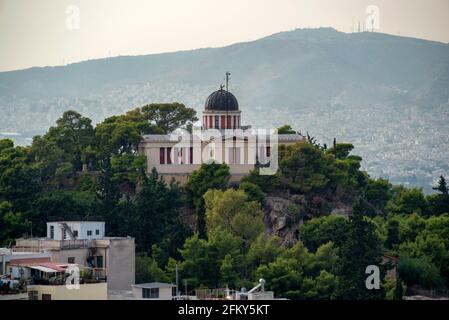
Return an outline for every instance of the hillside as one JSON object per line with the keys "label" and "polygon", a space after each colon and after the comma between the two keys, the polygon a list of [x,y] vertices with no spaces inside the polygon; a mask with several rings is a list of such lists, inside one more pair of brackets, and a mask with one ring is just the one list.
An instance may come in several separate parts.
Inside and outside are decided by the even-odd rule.
{"label": "hillside", "polygon": [[428,191],[433,180],[442,173],[448,173],[449,139],[449,45],[435,42],[375,33],[342,33],[330,28],[309,30],[297,30],[275,34],[252,42],[240,43],[221,48],[210,48],[181,52],[130,57],[120,57],[88,61],[59,67],[34,68],[26,70],[0,73],[0,106],[2,113],[0,120],[0,137],[16,132],[16,141],[27,144],[32,135],[44,132],[66,109],[74,109],[98,122],[105,117],[150,102],[180,101],[200,112],[208,94],[219,86],[225,71],[232,72],[230,89],[238,98],[243,114],[243,121],[258,127],[277,127],[288,122],[303,132],[308,131],[328,144],[334,138],[354,143],[358,148],[354,151],[364,157],[363,168],[373,175],[388,178],[395,182],[422,186]]}

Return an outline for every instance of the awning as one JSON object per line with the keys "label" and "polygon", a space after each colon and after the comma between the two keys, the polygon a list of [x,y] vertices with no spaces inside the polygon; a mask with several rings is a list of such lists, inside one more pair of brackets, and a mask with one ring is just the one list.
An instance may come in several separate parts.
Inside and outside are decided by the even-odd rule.
{"label": "awning", "polygon": [[42,266],[29,266],[30,269],[40,270],[40,271],[48,273],[59,273],[60,271],[46,267]]}

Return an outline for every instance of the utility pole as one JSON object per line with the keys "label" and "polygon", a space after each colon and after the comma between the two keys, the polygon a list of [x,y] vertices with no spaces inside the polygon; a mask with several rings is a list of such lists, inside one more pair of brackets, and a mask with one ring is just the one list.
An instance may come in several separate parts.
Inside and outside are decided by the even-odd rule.
{"label": "utility pole", "polygon": [[178,264],[176,264],[176,295],[178,299],[179,296],[179,284],[178,269]]}

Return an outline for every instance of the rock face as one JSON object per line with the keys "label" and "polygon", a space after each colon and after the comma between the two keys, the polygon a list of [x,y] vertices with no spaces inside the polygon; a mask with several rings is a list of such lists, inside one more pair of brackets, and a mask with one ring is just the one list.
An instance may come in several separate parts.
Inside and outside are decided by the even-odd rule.
{"label": "rock face", "polygon": [[[278,236],[282,239],[284,244],[294,244],[299,240],[300,236],[299,229],[301,225],[305,220],[327,214],[334,214],[346,216],[352,214],[352,208],[340,201],[327,202],[323,198],[316,196],[307,199],[302,195],[288,195],[282,196],[278,195],[274,196],[266,196],[264,208],[264,222],[268,234]],[[330,208],[324,209],[326,202]]]}
{"label": "rock face", "polygon": [[264,210],[265,214],[264,221],[267,231],[271,235],[276,235],[280,237],[285,244],[293,244],[299,239],[299,227],[302,222],[303,216],[303,208],[302,204],[303,199],[299,196],[292,196],[288,198],[270,196],[266,196]]}

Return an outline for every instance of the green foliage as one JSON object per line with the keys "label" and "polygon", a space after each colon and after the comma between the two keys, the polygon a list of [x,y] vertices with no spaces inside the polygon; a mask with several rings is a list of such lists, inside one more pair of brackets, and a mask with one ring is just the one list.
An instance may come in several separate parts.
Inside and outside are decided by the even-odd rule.
{"label": "green foliage", "polygon": [[354,148],[355,147],[351,144],[345,143],[339,143],[341,144],[336,144],[331,148],[326,151],[327,152],[325,153],[332,154],[338,159],[347,159],[350,153]]}
{"label": "green foliage", "polygon": [[401,186],[393,187],[393,196],[391,200],[387,203],[387,208],[390,213],[397,214],[410,214],[414,213],[423,214],[426,212],[427,202],[423,194],[421,189],[417,188],[407,189]]}
{"label": "green foliage", "polygon": [[9,201],[15,211],[21,211],[23,212],[30,208],[31,202],[35,199],[36,195],[40,190],[39,181],[39,174],[32,162],[28,148],[18,147],[20,146],[14,147],[9,142],[3,143],[4,147],[0,152],[0,201]]}
{"label": "green foliage", "polygon": [[346,218],[339,216],[331,215],[313,219],[301,225],[300,230],[301,238],[306,247],[313,252],[317,250],[319,246],[331,241],[340,247],[346,241],[350,226],[350,221]]}
{"label": "green foliage", "polygon": [[190,108],[185,107],[185,105],[178,103],[161,103],[157,104],[150,104],[142,107],[142,111],[146,119],[147,119],[159,129],[160,129],[162,133],[167,134],[172,132],[177,129],[189,129],[194,122],[198,121],[195,110]]}
{"label": "green foliage", "polygon": [[246,194],[249,200],[258,202],[259,204],[263,206],[265,202],[265,194],[258,185],[255,184],[250,182],[241,182],[239,186],[239,190],[243,190]]}
{"label": "green foliage", "polygon": [[252,241],[264,231],[263,218],[263,213],[260,208],[260,204],[254,201],[249,201],[245,193],[240,190],[230,189],[226,191],[216,190],[210,190],[204,195],[206,211],[206,223],[208,232],[212,232],[217,229],[223,229],[242,239],[247,243]]}
{"label": "green foliage", "polygon": [[[176,232],[184,229],[183,224],[180,219],[180,210],[183,204],[181,191],[176,183],[172,183],[168,188],[163,179],[158,176],[154,168],[150,177],[142,176],[142,183],[140,191],[135,200],[135,208],[136,216],[134,219],[136,231],[134,233],[137,237],[136,245],[140,251],[149,251],[152,245],[163,241],[166,236],[178,234]],[[174,251],[174,249],[166,247],[167,250]],[[177,243],[174,238],[172,243]]]}
{"label": "green foliage", "polygon": [[[249,286],[261,276],[267,280],[267,289],[275,291],[276,296],[298,299],[355,299],[400,298],[404,290],[401,278],[406,284],[430,288],[447,286],[449,282],[449,205],[447,182],[441,176],[433,194],[425,197],[421,190],[391,185],[387,180],[371,178],[359,169],[362,158],[350,154],[354,145],[334,142],[333,148],[322,147],[308,134],[308,140],[289,146],[280,146],[279,172],[271,176],[261,176],[257,168],[241,181],[238,190],[227,189],[230,178],[229,167],[224,164],[205,164],[192,174],[184,190],[173,182],[167,185],[154,169],[150,175],[146,175],[146,158],[137,151],[143,134],[169,133],[179,128],[189,129],[197,119],[195,111],[180,104],[151,104],[105,120],[94,128],[90,120],[73,111],[67,111],[45,135],[35,137],[30,148],[15,147],[10,139],[0,140],[0,244],[4,245],[32,230],[34,235],[44,236],[48,218],[72,219],[101,218],[106,221],[108,235],[135,236],[138,254],[136,258],[136,282],[173,281],[178,263],[181,280],[187,280],[189,288],[207,287],[212,288]],[[300,241],[291,248],[282,242],[286,240],[265,233],[263,208],[266,196],[290,196],[295,204],[288,207],[287,226],[294,227],[304,218],[307,222],[300,227]],[[366,291],[364,284],[366,266],[379,263],[384,250],[400,256],[399,281],[384,279],[383,290]],[[181,220],[181,213],[187,204],[196,210],[196,234],[192,236],[191,231]],[[309,219],[332,211],[336,204],[354,205],[354,216],[349,219],[333,215]],[[295,134],[289,125],[278,129],[279,134]]]}
{"label": "green foliage", "polygon": [[136,283],[160,282],[169,282],[169,277],[165,273],[158,265],[156,261],[152,258],[144,255],[136,255],[135,264],[136,271],[135,273],[136,279]]}
{"label": "green foliage", "polygon": [[[82,169],[83,161],[83,152],[93,147],[95,132],[91,120],[74,111],[66,111],[57,121],[55,127],[51,127],[43,137],[38,136],[34,138],[30,151],[31,155],[34,159],[36,166],[43,174],[43,179],[51,183],[56,180],[56,185],[61,185],[65,179],[70,179],[74,177],[75,172]],[[91,159],[84,158],[86,161]]]}
{"label": "green foliage", "polygon": [[366,215],[372,217],[379,215],[385,216],[387,211],[387,202],[391,199],[392,195],[392,186],[388,180],[380,179],[373,179],[369,178],[363,192],[363,199],[360,210]]}
{"label": "green foliage", "polygon": [[406,290],[406,286],[401,279],[395,279],[394,277],[387,275],[384,279],[382,286],[384,288],[385,294],[385,300],[402,300],[405,292]]}
{"label": "green foliage", "polygon": [[277,295],[292,299],[329,299],[333,298],[337,287],[338,279],[332,272],[334,265],[338,259],[337,250],[331,242],[319,248],[315,254],[311,253],[303,246],[300,241],[296,245],[288,249],[274,261],[260,266],[256,273],[258,278],[264,278],[267,282],[266,286],[267,290],[273,290]]}
{"label": "green foliage", "polygon": [[438,268],[432,263],[431,263],[427,257],[423,256],[415,258],[405,256],[400,258],[401,259],[398,265],[398,271],[401,278],[407,286],[419,285],[424,288],[429,288],[427,289],[438,287],[443,284],[443,280],[440,275]]}
{"label": "green foliage", "polygon": [[[290,146],[281,145],[279,149],[280,159],[279,164],[282,175],[282,182],[294,192],[305,193],[314,193],[323,194],[327,192],[335,192],[338,186],[350,192],[360,186],[364,180],[364,175],[359,171],[361,158],[356,156],[342,156],[336,157],[331,151],[325,151],[321,148],[306,141],[302,141]],[[349,153],[350,148],[345,150]]]}
{"label": "green foliage", "polygon": [[14,146],[14,144],[12,140],[8,139],[0,139],[0,151],[1,153],[4,149],[13,148]]}
{"label": "green foliage", "polygon": [[427,196],[427,200],[429,207],[428,212],[434,215],[438,215],[442,214],[447,213],[449,214],[449,189],[447,185],[446,180],[443,176],[441,176],[436,187],[432,188],[439,193]]}
{"label": "green foliage", "polygon": [[281,187],[281,177],[279,173],[272,175],[260,175],[258,167],[255,169],[250,171],[249,175],[242,178],[241,183],[242,184],[246,183],[250,183],[258,186],[263,192],[268,193],[275,191]]}
{"label": "green foliage", "polygon": [[228,185],[230,178],[229,167],[225,164],[219,164],[214,162],[209,164],[202,164],[200,169],[194,171],[189,178],[189,180],[185,187],[187,198],[190,203],[195,209],[197,218],[196,225],[197,231],[202,238],[206,237],[205,207],[204,194],[210,189],[224,190]]}
{"label": "green foliage", "polygon": [[444,177],[445,176],[440,176],[438,183],[438,185],[432,189],[436,190],[442,194],[442,195],[449,196],[449,189],[447,185],[446,180]]}
{"label": "green foliage", "polygon": [[242,277],[241,272],[237,278],[237,270],[241,270],[242,256],[242,240],[226,231],[222,230],[215,230],[209,234],[208,240],[200,239],[197,234],[186,240],[182,249],[180,249],[183,261],[180,267],[183,278],[187,280],[190,286],[199,287],[205,286],[212,288],[233,284],[232,281],[237,281],[237,279]]}
{"label": "green foliage", "polygon": [[399,240],[399,221],[395,219],[389,219],[387,222],[387,239],[385,245],[388,249],[392,249],[392,248],[400,243]]}
{"label": "green foliage", "polygon": [[280,134],[296,134],[296,131],[289,125],[283,125],[283,126],[277,129],[277,133]]}
{"label": "green foliage", "polygon": [[384,294],[381,290],[367,290],[365,285],[366,273],[365,273],[367,266],[372,265],[380,266],[382,254],[382,250],[381,243],[375,232],[375,225],[362,216],[357,214],[350,218],[350,227],[346,240],[340,248],[339,254],[341,261],[338,266],[338,275],[340,279],[336,296],[340,299],[354,299],[358,300],[373,299],[379,299],[383,298]]}
{"label": "green foliage", "polygon": [[24,232],[27,225],[25,222],[21,213],[13,212],[12,205],[6,201],[0,202],[0,231],[1,229],[0,238],[0,245],[8,245],[14,241],[18,237],[22,235],[21,232]]}
{"label": "green foliage", "polygon": [[286,248],[283,246],[280,238],[276,236],[269,236],[265,234],[261,234],[251,243],[245,256],[245,269],[248,270],[251,278],[254,279],[256,278],[254,272],[259,265],[265,265],[270,263],[276,260],[278,256],[282,255]]}

